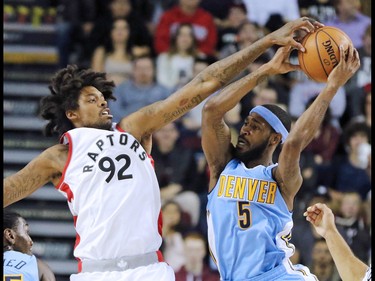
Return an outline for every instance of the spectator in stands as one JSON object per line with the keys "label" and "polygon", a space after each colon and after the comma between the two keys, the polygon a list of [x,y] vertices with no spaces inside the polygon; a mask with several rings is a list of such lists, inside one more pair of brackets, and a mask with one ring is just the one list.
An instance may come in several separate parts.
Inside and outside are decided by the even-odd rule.
{"label": "spectator in stands", "polygon": [[336,12],[335,8],[333,4],[333,0],[298,0],[298,3],[301,17],[302,16],[306,16],[314,18],[323,23],[324,23],[330,20],[335,16],[336,16]]}
{"label": "spectator in stands", "polygon": [[56,281],[54,274],[47,264],[35,256],[32,252],[33,241],[29,235],[29,225],[25,219],[19,214],[15,212],[4,210],[3,215],[3,276],[4,280],[14,280],[37,281]]}
{"label": "spectator in stands", "polygon": [[172,8],[167,10],[161,15],[160,20],[157,26],[154,39],[154,47],[157,54],[168,51],[170,44],[170,37],[181,23],[189,23],[193,26],[195,38],[197,39],[198,45],[198,49],[203,53],[207,55],[214,55],[217,42],[217,29],[213,17],[210,13],[199,7],[200,0],[179,0],[179,3]]}
{"label": "spectator in stands", "polygon": [[320,239],[316,239],[312,251],[312,262],[309,266],[309,268],[314,275],[315,273],[317,280],[322,281],[341,281],[336,268],[332,257],[330,253],[326,241],[322,238],[318,238]]}
{"label": "spectator in stands", "polygon": [[295,247],[295,252],[290,259],[293,264],[297,264],[300,263],[309,265],[312,264],[312,258],[313,248],[316,240],[320,238],[319,234],[315,230],[309,223],[302,219],[303,217],[302,215],[307,207],[319,202],[329,205],[331,204],[331,199],[328,192],[328,189],[324,187],[315,187],[315,192],[309,197],[304,198],[300,197],[296,201],[295,207],[294,214],[295,223],[293,228],[291,242]]}
{"label": "spectator in stands", "polygon": [[155,71],[154,60],[149,56],[134,57],[133,64],[133,76],[128,80],[115,87],[114,94],[117,98],[117,102],[111,102],[111,112],[113,115],[114,120],[120,120],[121,116],[130,114],[136,111],[142,107],[166,98],[171,94],[171,90],[155,82]]}
{"label": "spectator in stands", "polygon": [[156,27],[159,22],[161,15],[167,10],[171,8],[178,3],[178,0],[133,0],[133,7],[137,12],[145,21],[151,35],[154,36]]}
{"label": "spectator in stands", "polygon": [[191,232],[186,234],[184,238],[184,248],[185,262],[183,266],[176,273],[176,281],[189,281],[193,280],[210,281],[219,281],[220,277],[217,271],[213,271],[209,266],[206,259],[207,257],[207,241],[201,233],[195,232]]}
{"label": "spectator in stands", "polygon": [[300,17],[299,11],[298,0],[266,0],[268,1],[260,0],[243,0],[243,1],[247,8],[248,13],[247,14],[250,21],[258,24],[259,26],[264,27],[269,19],[271,15],[277,14],[280,15],[284,22],[296,19]]}
{"label": "spectator in stands", "polygon": [[111,1],[105,2],[107,9],[103,11],[97,19],[88,39],[87,38],[84,53],[80,59],[83,61],[88,61],[88,65],[90,64],[93,52],[97,46],[103,45],[110,33],[114,19],[115,20],[121,18],[126,19],[129,25],[129,41],[133,43],[133,50],[132,51],[133,55],[141,55],[136,53],[140,48],[140,53],[153,55],[152,37],[143,19],[139,17],[135,10],[133,10],[131,0],[109,0]]}
{"label": "spectator in stands", "polygon": [[[75,63],[75,60],[83,51],[83,47],[93,28],[95,20],[98,15],[97,6],[95,0],[74,1],[66,0],[57,0],[57,19],[56,25],[57,37],[56,37],[59,56],[59,67],[66,67],[68,63]],[[73,57],[75,55],[75,59]]]}
{"label": "spectator in stands", "polygon": [[371,240],[370,233],[363,216],[364,215],[362,207],[362,200],[360,196],[357,192],[344,192],[342,198],[341,204],[339,212],[336,217],[336,224],[342,227],[343,230],[342,235],[353,252],[359,259],[366,263],[369,261],[370,256]]}
{"label": "spectator in stands", "polygon": [[365,99],[362,105],[362,109],[360,117],[358,121],[362,121],[365,122],[371,129],[371,122],[372,118],[371,111],[372,106],[371,101],[371,82],[364,87],[365,97]]}
{"label": "spectator in stands", "polygon": [[247,21],[247,11],[246,6],[242,3],[235,2],[230,5],[228,10],[227,10],[225,18],[222,20],[218,20],[220,19],[215,20],[218,31],[218,42],[216,47],[217,51],[223,49],[226,45],[231,44],[235,44],[237,41],[238,28],[240,27],[243,22]]}
{"label": "spectator in stands", "polygon": [[333,19],[323,23],[328,26],[333,26],[338,28],[342,30],[349,36],[352,41],[355,48],[361,48],[363,45],[363,40],[366,30],[366,29],[371,22],[371,18],[367,16],[360,11],[361,5],[360,0],[333,0],[333,4],[336,10],[336,15]]}
{"label": "spectator in stands", "polygon": [[262,33],[261,32],[257,24],[251,22],[246,20],[247,21],[242,22],[237,28],[237,30],[236,41],[230,44],[227,44],[220,49],[218,49],[218,58],[221,59],[226,57],[252,44],[260,38]]}
{"label": "spectator in stands", "polygon": [[167,52],[160,53],[157,57],[156,64],[157,74],[156,72],[157,82],[171,89],[175,89],[177,87],[181,87],[191,80],[193,73],[193,68],[194,60],[198,53],[197,44],[194,34],[194,31],[192,25],[187,23],[182,23],[171,36],[171,43]]}
{"label": "spectator in stands", "polygon": [[[319,83],[311,80],[306,77],[305,78],[295,81],[291,88],[289,98],[289,103],[288,107],[290,116],[299,117],[304,111],[308,102],[311,98],[316,97],[319,92],[325,87],[325,83]],[[341,130],[340,119],[343,115],[347,105],[345,87],[340,87],[337,93],[330,104],[330,109],[332,118],[331,121],[334,126]]]}
{"label": "spectator in stands", "polygon": [[343,137],[343,142],[345,147],[346,153],[345,155],[337,155],[332,163],[330,168],[323,177],[330,181],[326,184],[332,187],[332,193],[335,200],[340,200],[343,192],[347,192],[351,191],[358,192],[364,201],[371,188],[371,179],[369,175],[369,169],[371,161],[371,138],[370,129],[366,123],[362,122],[351,122],[344,128]]}
{"label": "spectator in stands", "polygon": [[[330,164],[337,149],[341,138],[341,133],[339,129],[332,125],[331,120],[331,108],[328,108],[319,130],[313,140],[306,146],[305,151],[312,152],[314,155],[314,161],[316,165],[321,166],[329,165]],[[312,97],[306,105],[306,109],[312,104],[316,97]]]}
{"label": "spectator in stands", "polygon": [[182,146],[179,140],[180,135],[177,123],[173,122],[156,131],[153,135],[153,142],[152,155],[155,162],[154,166],[160,188],[161,199],[162,203],[171,200],[176,201],[186,213],[190,215],[192,227],[195,227],[198,223],[200,215],[200,203],[198,195],[199,190],[199,186],[196,186],[197,172],[197,164],[192,150],[186,147]]}
{"label": "spectator in stands", "polygon": [[114,80],[115,85],[119,85],[123,82],[128,80],[132,72],[132,62],[131,43],[129,40],[129,25],[125,19],[115,19],[109,36],[104,45],[98,46],[94,51],[91,64],[91,68],[95,71],[100,72],[106,72],[107,78],[109,80]]}
{"label": "spectator in stands", "polygon": [[163,225],[162,226],[162,236],[163,240],[161,248],[165,261],[172,267],[175,272],[178,271],[185,262],[184,249],[183,235],[188,229],[189,224],[183,221],[183,212],[179,204],[172,200],[164,203],[161,208]]}
{"label": "spectator in stands", "polygon": [[361,65],[359,69],[355,74],[348,82],[345,86],[345,88],[348,94],[348,103],[351,105],[347,107],[347,112],[348,116],[347,121],[348,122],[353,118],[363,115],[363,109],[362,105],[364,104],[368,90],[364,88],[370,84],[371,86],[371,60],[371,23],[367,28],[363,37],[363,46],[358,49],[359,57],[360,55]]}
{"label": "spectator in stands", "polygon": [[227,15],[228,11],[233,4],[239,4],[243,1],[241,0],[219,0],[221,1],[213,0],[201,0],[200,3],[200,7],[209,12],[214,18],[214,20],[217,25],[224,20]]}

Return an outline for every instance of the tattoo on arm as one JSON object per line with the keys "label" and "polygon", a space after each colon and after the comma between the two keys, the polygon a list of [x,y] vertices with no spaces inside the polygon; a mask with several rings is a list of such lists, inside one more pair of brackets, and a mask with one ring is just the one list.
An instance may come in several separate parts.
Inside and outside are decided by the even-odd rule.
{"label": "tattoo on arm", "polygon": [[213,125],[213,130],[215,131],[217,139],[220,142],[225,142],[227,139],[228,138],[226,133],[224,129],[225,125],[222,123],[216,123],[214,124]]}
{"label": "tattoo on arm", "polygon": [[264,75],[260,76],[258,79],[257,77],[256,84],[258,85],[264,82],[268,77],[268,75]]}
{"label": "tattoo on arm", "polygon": [[19,176],[13,179],[9,179],[9,181],[7,184],[7,191],[5,195],[10,202],[13,202],[21,199],[27,196],[33,192],[35,187],[35,186],[39,186],[41,181],[41,176],[39,175],[34,176],[36,177],[28,177],[22,178],[22,176]]}
{"label": "tattoo on arm", "polygon": [[181,100],[180,104],[171,112],[167,112],[163,115],[165,124],[166,123],[168,123],[176,119],[177,119],[194,107],[201,103],[203,99],[199,94],[195,96],[189,100],[190,99],[185,99]]}

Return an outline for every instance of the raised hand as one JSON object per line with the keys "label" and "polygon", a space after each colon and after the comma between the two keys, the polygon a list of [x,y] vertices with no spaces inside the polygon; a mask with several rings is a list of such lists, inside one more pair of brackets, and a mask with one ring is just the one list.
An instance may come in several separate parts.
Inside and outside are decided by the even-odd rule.
{"label": "raised hand", "polygon": [[345,51],[344,46],[340,45],[340,60],[336,67],[332,71],[329,75],[327,81],[328,84],[331,84],[336,87],[339,87],[345,84],[355,73],[359,69],[360,65],[360,61],[358,52],[351,43]]}
{"label": "raised hand", "polygon": [[268,65],[270,69],[269,73],[272,75],[277,74],[283,74],[287,73],[291,71],[301,70],[300,66],[291,64],[289,60],[291,52],[292,52],[293,48],[292,46],[281,46],[283,47],[279,47],[277,51],[273,57],[267,64]]}
{"label": "raised hand", "polygon": [[271,38],[273,44],[284,46],[290,46],[303,52],[306,51],[300,42],[304,33],[305,36],[308,33],[313,32],[317,29],[325,25],[313,19],[306,17],[302,17],[298,19],[287,23],[280,28],[269,34]]}

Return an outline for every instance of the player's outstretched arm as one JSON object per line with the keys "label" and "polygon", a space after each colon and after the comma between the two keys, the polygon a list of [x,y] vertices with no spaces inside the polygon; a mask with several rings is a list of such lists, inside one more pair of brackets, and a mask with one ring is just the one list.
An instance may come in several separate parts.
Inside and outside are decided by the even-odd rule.
{"label": "player's outstretched arm", "polygon": [[279,165],[276,169],[276,179],[283,190],[284,198],[289,198],[291,202],[298,191],[302,182],[299,165],[301,151],[310,143],[318,130],[328,108],[332,100],[340,87],[344,85],[354,74],[358,69],[360,65],[359,56],[357,51],[351,44],[346,51],[341,45],[340,50],[340,61],[330,74],[325,87],[312,104],[297,120],[283,146],[278,161]]}
{"label": "player's outstretched arm", "polygon": [[305,17],[296,20],[288,23],[277,30],[260,39],[246,48],[210,65],[186,85],[170,96],[166,99],[145,107],[138,111],[124,118],[120,121],[120,125],[124,130],[129,132],[139,139],[145,134],[150,134],[162,127],[166,124],[177,119],[196,106],[212,94],[227,84],[247,66],[266,50],[274,44],[283,46],[286,45],[301,49],[301,44],[295,40],[294,36],[297,30],[313,31],[323,25],[317,22],[312,23]]}
{"label": "player's outstretched arm", "polygon": [[365,275],[368,266],[355,256],[348,245],[340,234],[336,227],[332,210],[324,204],[318,203],[309,207],[308,207],[304,215],[309,222],[313,225],[319,235],[325,238],[328,247],[336,266],[340,276],[343,281],[352,281],[356,280],[361,281]]}
{"label": "player's outstretched arm", "polygon": [[57,184],[64,168],[68,153],[67,152],[68,147],[64,145],[56,145],[47,149],[29,163],[22,169],[14,174],[7,177],[3,180],[3,208],[22,199],[30,195],[39,188],[50,182]]}

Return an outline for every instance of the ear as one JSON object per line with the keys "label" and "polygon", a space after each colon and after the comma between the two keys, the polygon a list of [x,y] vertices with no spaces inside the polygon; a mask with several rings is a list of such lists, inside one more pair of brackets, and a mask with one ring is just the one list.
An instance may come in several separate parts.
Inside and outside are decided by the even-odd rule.
{"label": "ear", "polygon": [[282,135],[279,133],[273,133],[270,139],[270,143],[273,145],[277,145],[281,142],[282,138]]}
{"label": "ear", "polygon": [[65,112],[67,118],[72,121],[73,120],[77,119],[78,116],[76,112],[72,110],[68,110],[67,112],[66,110],[66,114]]}
{"label": "ear", "polygon": [[5,240],[9,242],[12,246],[13,245],[15,241],[15,237],[14,232],[12,229],[8,228],[6,228],[3,233]]}

